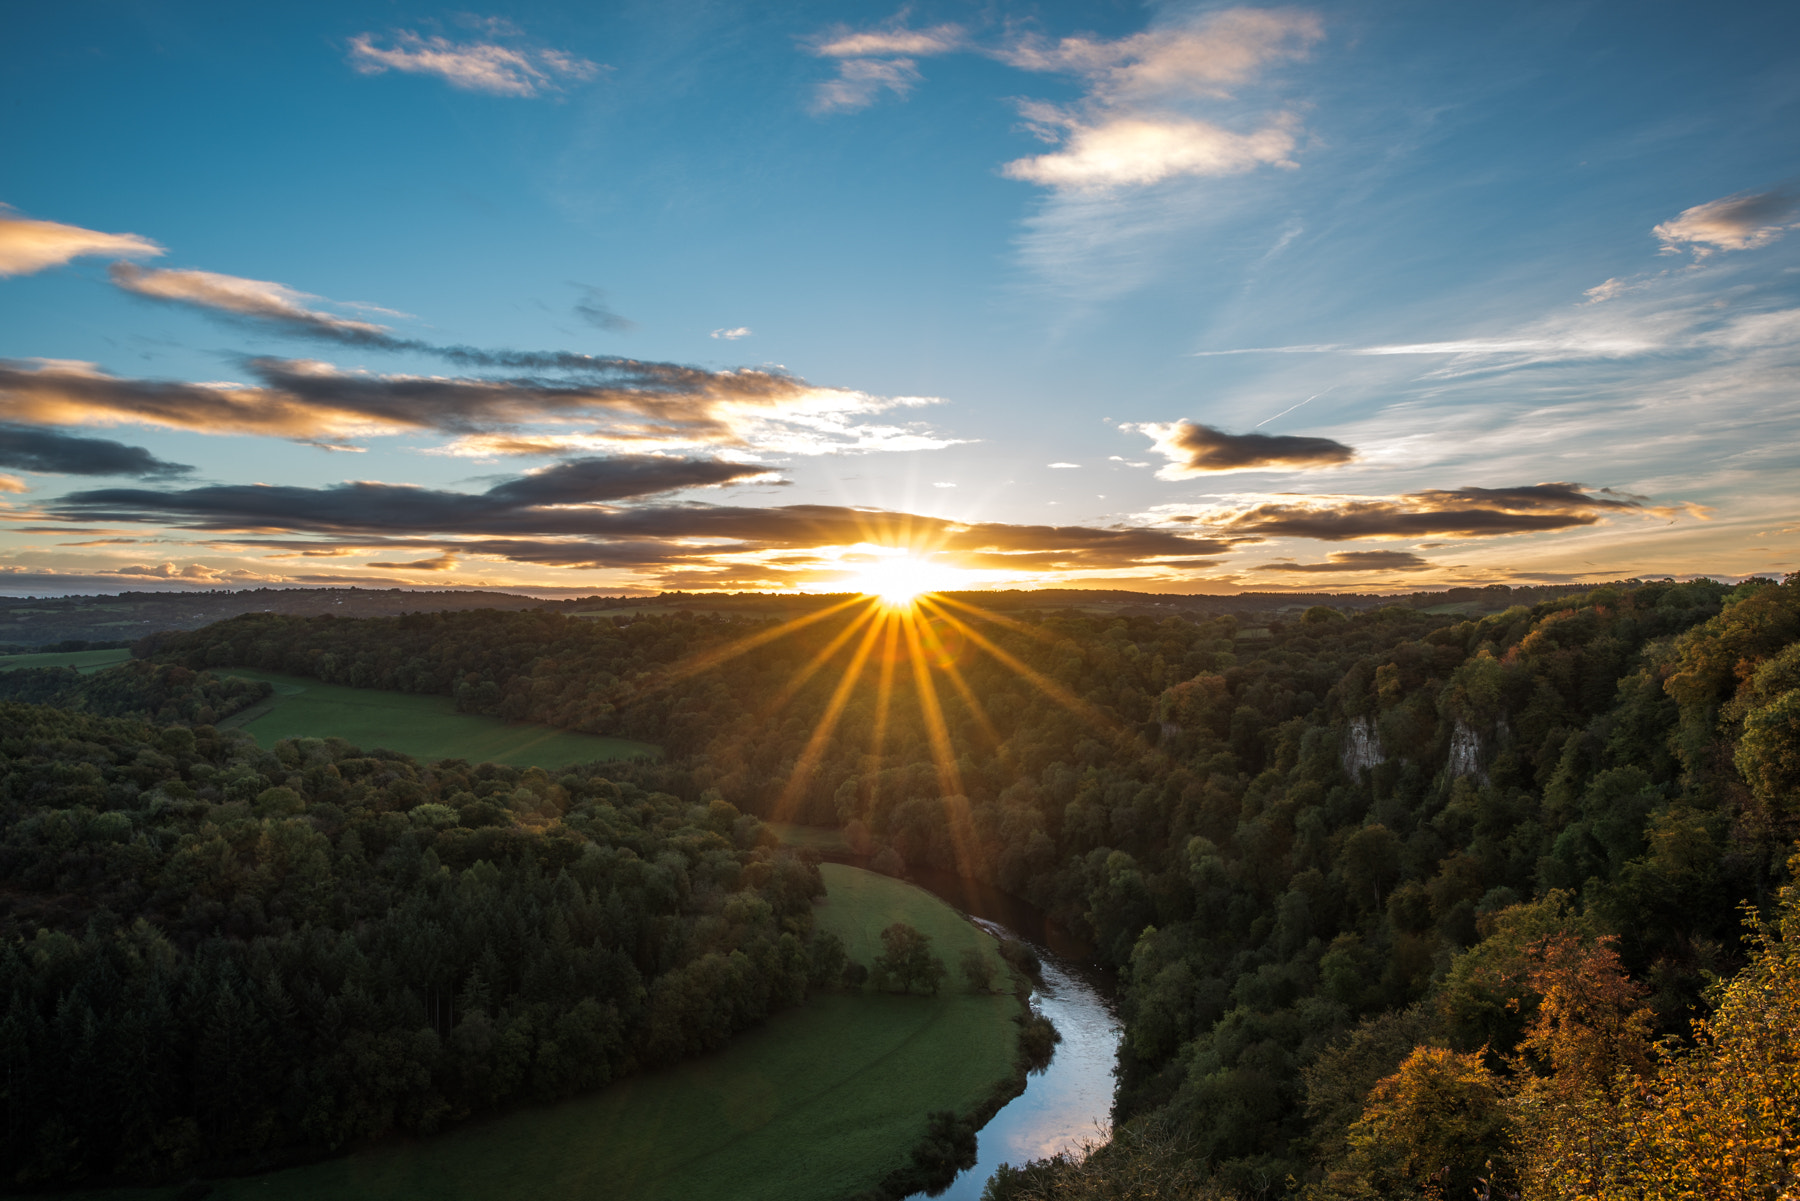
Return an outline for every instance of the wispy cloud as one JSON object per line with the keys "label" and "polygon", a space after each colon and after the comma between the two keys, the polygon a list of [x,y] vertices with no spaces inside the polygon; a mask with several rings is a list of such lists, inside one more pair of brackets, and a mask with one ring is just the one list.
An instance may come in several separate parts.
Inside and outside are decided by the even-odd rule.
{"label": "wispy cloud", "polygon": [[274,325],[293,335],[362,344],[381,343],[389,340],[389,327],[338,316],[306,307],[302,302],[321,299],[273,281],[256,280],[200,270],[178,269],[146,269],[124,261],[111,264],[108,277],[121,289],[150,299],[194,306],[220,314]]}
{"label": "wispy cloud", "polygon": [[1325,562],[1301,563],[1286,560],[1269,562],[1255,566],[1251,570],[1271,572],[1300,573],[1331,573],[1385,571],[1419,571],[1435,566],[1429,561],[1409,551],[1348,551],[1330,553]]}
{"label": "wispy cloud", "polygon": [[904,99],[921,78],[915,59],[953,52],[965,46],[965,34],[960,26],[946,24],[919,30],[904,28],[903,14],[880,28],[858,31],[840,25],[807,41],[806,46],[816,56],[837,60],[836,76],[816,86],[811,109],[816,113],[850,112],[870,106],[884,90]]}
{"label": "wispy cloud", "polygon": [[606,332],[627,332],[636,328],[636,323],[613,310],[608,303],[605,290],[591,285],[575,284],[582,290],[583,296],[573,307],[576,316],[588,325]]}
{"label": "wispy cloud", "polygon": [[752,335],[753,331],[747,327],[722,328],[711,331],[710,337],[714,339],[735,341]]}
{"label": "wispy cloud", "polygon": [[1003,168],[1008,176],[1064,191],[1092,191],[1153,184],[1172,177],[1236,174],[1264,165],[1292,166],[1298,122],[1292,113],[1278,111],[1256,119],[1257,128],[1242,133],[1192,111],[1196,102],[1229,100],[1234,87],[1254,80],[1270,63],[1302,57],[1324,34],[1317,16],[1300,12],[1236,8],[1199,16],[1113,41],[1074,36],[1054,43],[1025,39],[1001,53],[1003,61],[1025,70],[1074,74],[1086,84],[1086,94],[1071,106],[1025,100],[1020,109],[1028,128],[1045,141],[1062,143],[1062,150],[1012,161]]}
{"label": "wispy cloud", "polygon": [[100,255],[134,257],[162,255],[166,250],[156,242],[136,234],[111,234],[56,222],[32,219],[21,216],[8,206],[0,205],[0,277],[27,275],[66,263],[75,258]]}
{"label": "wispy cloud", "polygon": [[1664,254],[1692,250],[1697,261],[1718,252],[1751,249],[1768,244],[1794,225],[1784,223],[1800,210],[1800,192],[1790,188],[1779,188],[1758,192],[1740,193],[1686,209],[1679,216],[1656,226],[1653,233],[1662,241]]}
{"label": "wispy cloud", "polygon": [[[362,74],[379,74],[389,70],[438,76],[459,89],[503,96],[526,98],[560,90],[565,83],[588,81],[600,71],[599,64],[561,50],[488,41],[453,42],[441,36],[423,36],[411,30],[396,30],[390,35],[391,47],[378,46],[376,35],[366,32],[350,38],[349,62]],[[489,33],[498,36],[517,35],[516,29],[504,23],[490,26]]]}
{"label": "wispy cloud", "polygon": [[1119,428],[1136,430],[1153,439],[1155,450],[1171,461],[1156,473],[1161,479],[1177,479],[1234,471],[1335,467],[1354,461],[1356,454],[1353,448],[1328,438],[1253,433],[1233,434],[1202,424],[1184,420],[1171,423],[1124,424]]}

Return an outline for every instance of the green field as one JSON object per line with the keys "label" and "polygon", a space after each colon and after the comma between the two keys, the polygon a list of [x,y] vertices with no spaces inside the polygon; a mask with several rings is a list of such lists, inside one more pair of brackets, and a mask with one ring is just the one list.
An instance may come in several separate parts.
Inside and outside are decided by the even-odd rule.
{"label": "green field", "polygon": [[655,746],[630,740],[562,731],[538,725],[506,722],[496,718],[456,712],[451,698],[334,685],[307,678],[249,669],[217,669],[219,674],[269,682],[276,693],[268,700],[219,724],[246,730],[265,748],[284,738],[338,737],[365,749],[383,748],[428,760],[453,758],[556,769],[579,763],[659,754]]}
{"label": "green field", "polygon": [[72,667],[86,675],[128,660],[131,654],[128,648],[48,653],[32,653],[0,656],[0,671],[18,668]]}
{"label": "green field", "polygon": [[[612,1086],[590,1097],[471,1123],[437,1138],[394,1143],[314,1165],[216,1183],[210,1196],[221,1201],[298,1201],[315,1198],[397,1201],[677,1201],[833,1201],[867,1187],[905,1160],[931,1109],[971,1110],[1011,1068],[1017,1037],[1017,1003],[1010,995],[971,996],[954,971],[940,997],[823,994],[736,1038],[720,1053]],[[901,881],[840,865],[824,864],[829,896],[817,909],[820,927],[836,932],[864,964],[879,950],[878,930],[904,919],[932,936],[935,951],[952,967],[964,946],[983,945],[998,964],[992,939],[935,897]],[[171,1196],[174,1190],[119,1190],[83,1195],[91,1201],[142,1201]]]}

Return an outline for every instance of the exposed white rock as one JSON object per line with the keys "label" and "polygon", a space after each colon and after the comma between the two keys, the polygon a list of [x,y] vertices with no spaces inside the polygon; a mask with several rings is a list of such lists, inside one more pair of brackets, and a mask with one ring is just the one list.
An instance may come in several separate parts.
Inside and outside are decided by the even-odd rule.
{"label": "exposed white rock", "polygon": [[1454,779],[1466,776],[1483,776],[1480,765],[1481,740],[1474,730],[1459,720],[1454,729],[1449,752],[1448,769],[1449,778]]}
{"label": "exposed white rock", "polygon": [[1383,763],[1385,759],[1372,719],[1365,715],[1352,718],[1348,725],[1342,749],[1342,763],[1345,773],[1354,779],[1362,771]]}

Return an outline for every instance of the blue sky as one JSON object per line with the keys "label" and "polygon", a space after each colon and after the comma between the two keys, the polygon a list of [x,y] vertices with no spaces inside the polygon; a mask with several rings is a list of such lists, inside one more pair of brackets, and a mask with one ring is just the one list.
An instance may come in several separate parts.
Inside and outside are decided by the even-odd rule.
{"label": "blue sky", "polygon": [[1399,589],[1659,574],[1732,576],[1800,569],[1795,375],[1800,351],[1800,14],[1792,5],[1014,5],[519,5],[471,11],[398,5],[57,4],[14,15],[0,73],[0,490],[0,588],[18,594],[259,583],[478,584],[592,591],[856,587],[873,573],[959,586],[1071,585],[1170,591]]}

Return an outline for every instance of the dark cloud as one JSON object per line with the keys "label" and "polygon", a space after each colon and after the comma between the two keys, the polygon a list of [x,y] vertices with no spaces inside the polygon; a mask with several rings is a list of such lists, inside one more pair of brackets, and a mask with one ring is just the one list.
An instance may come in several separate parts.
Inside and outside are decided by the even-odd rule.
{"label": "dark cloud", "polygon": [[590,285],[574,284],[583,294],[573,307],[575,314],[586,323],[605,332],[628,332],[636,327],[636,323],[612,310],[606,302],[606,294],[602,289]]}
{"label": "dark cloud", "polygon": [[[171,491],[117,488],[72,493],[53,503],[50,510],[72,522],[164,523],[195,530],[307,535],[344,540],[364,535],[377,546],[418,546],[422,537],[436,551],[571,566],[639,566],[675,562],[699,563],[718,555],[873,543],[993,566],[1040,570],[1192,563],[1230,548],[1231,541],[1156,529],[962,523],[898,512],[825,505],[798,505],[762,508],[684,503],[610,505],[679,489],[751,479],[771,470],[761,465],[629,456],[571,462],[497,484],[481,495],[371,482],[352,482],[323,488],[259,485],[218,485]],[[289,542],[280,549],[306,554],[310,544]]]}
{"label": "dark cloud", "polygon": [[1158,450],[1173,462],[1164,472],[1184,474],[1267,468],[1329,467],[1350,462],[1357,456],[1353,448],[1327,438],[1251,433],[1234,435],[1206,425],[1183,420],[1167,426],[1139,427],[1156,439]]}
{"label": "dark cloud", "polygon": [[1321,573],[1379,571],[1414,571],[1428,568],[1433,565],[1427,560],[1411,552],[1397,551],[1350,551],[1331,553],[1325,563],[1278,562],[1260,565],[1256,570],[1301,573]]}
{"label": "dark cloud", "polygon": [[171,492],[118,488],[71,493],[53,504],[52,510],[73,520],[174,521],[190,528],[223,530],[254,529],[339,533],[473,533],[584,534],[609,513],[565,507],[601,504],[756,477],[772,470],[763,465],[640,456],[565,462],[539,473],[502,482],[481,495],[360,481],[321,488],[262,485],[214,485]]}
{"label": "dark cloud", "polygon": [[1498,489],[1472,487],[1453,490],[1429,490],[1393,498],[1261,503],[1214,522],[1214,531],[1226,536],[1261,538],[1297,537],[1331,541],[1386,537],[1489,536],[1557,530],[1594,524],[1602,514],[1612,512],[1666,514],[1668,510],[1647,508],[1642,501],[1590,493],[1575,483],[1549,483]]}
{"label": "dark cloud", "polygon": [[166,477],[190,473],[193,467],[160,460],[145,449],[109,440],[82,437],[40,428],[0,425],[0,467],[50,474],[102,476]]}

